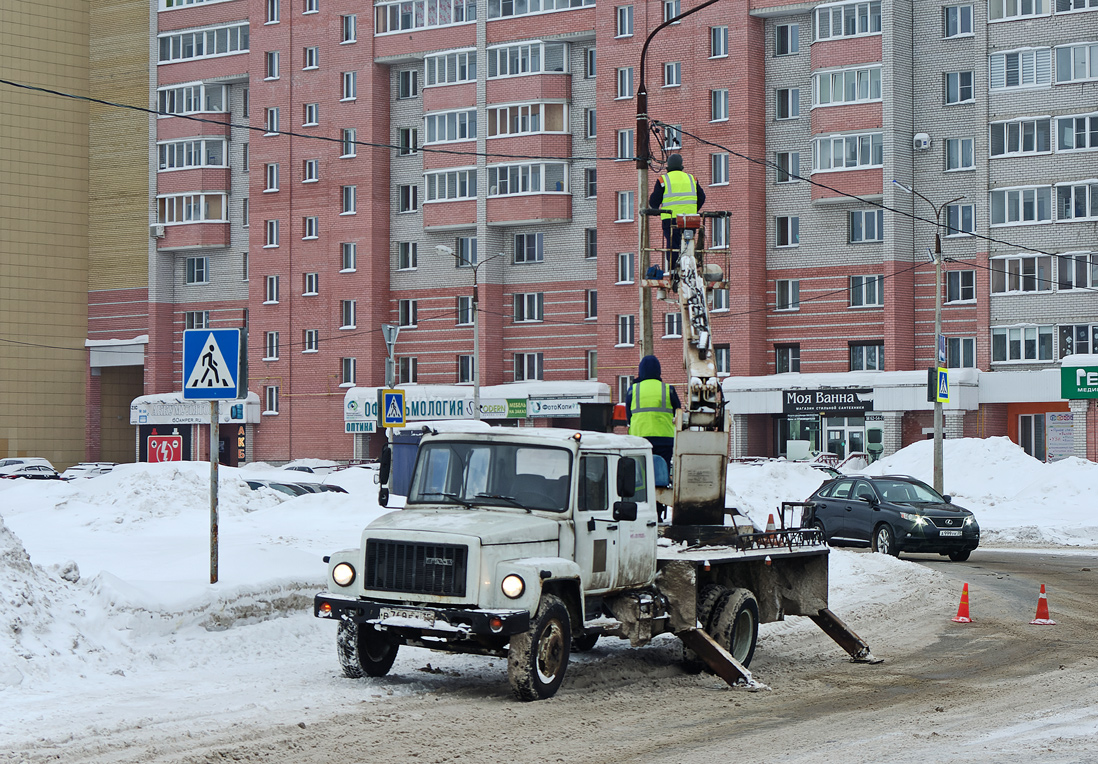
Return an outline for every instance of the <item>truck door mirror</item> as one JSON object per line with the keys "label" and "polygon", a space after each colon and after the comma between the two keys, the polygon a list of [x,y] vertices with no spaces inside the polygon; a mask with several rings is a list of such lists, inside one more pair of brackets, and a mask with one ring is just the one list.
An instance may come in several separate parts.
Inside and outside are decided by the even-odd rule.
{"label": "truck door mirror", "polygon": [[613,509],[613,519],[616,521],[635,521],[637,518],[638,508],[636,502],[624,500],[615,502]]}
{"label": "truck door mirror", "polygon": [[[617,492],[618,496],[624,499],[630,498],[635,495],[636,487],[636,463],[633,457],[621,457],[617,463]],[[634,504],[634,520],[635,518],[635,502]]]}
{"label": "truck door mirror", "polygon": [[379,484],[386,485],[389,480],[391,470],[392,456],[391,446],[387,445],[383,448],[379,461]]}

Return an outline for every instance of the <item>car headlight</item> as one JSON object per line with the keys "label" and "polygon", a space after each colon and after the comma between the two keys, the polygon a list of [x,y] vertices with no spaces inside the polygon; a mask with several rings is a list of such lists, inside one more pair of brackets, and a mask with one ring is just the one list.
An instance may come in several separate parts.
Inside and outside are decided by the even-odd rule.
{"label": "car headlight", "polygon": [[514,574],[509,574],[501,581],[501,591],[509,598],[516,599],[522,596],[525,590],[525,583],[521,576]]}
{"label": "car headlight", "polygon": [[334,567],[332,571],[332,579],[337,585],[345,587],[350,585],[355,579],[355,569],[349,563],[341,562]]}
{"label": "car headlight", "polygon": [[901,518],[910,522],[917,526],[921,526],[926,524],[926,517],[916,513],[898,512]]}
{"label": "car headlight", "polygon": [[972,515],[967,515],[964,521],[964,526],[975,525],[976,523],[976,518]]}

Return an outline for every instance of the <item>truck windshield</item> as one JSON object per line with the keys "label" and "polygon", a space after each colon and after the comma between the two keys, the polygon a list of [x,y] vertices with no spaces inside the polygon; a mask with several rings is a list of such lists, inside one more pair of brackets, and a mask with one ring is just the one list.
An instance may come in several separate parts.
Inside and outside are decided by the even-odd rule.
{"label": "truck windshield", "polygon": [[571,473],[571,452],[560,448],[512,444],[461,441],[427,443],[420,448],[407,504],[455,504],[468,507],[479,506],[519,507],[524,509],[562,512],[567,510]]}

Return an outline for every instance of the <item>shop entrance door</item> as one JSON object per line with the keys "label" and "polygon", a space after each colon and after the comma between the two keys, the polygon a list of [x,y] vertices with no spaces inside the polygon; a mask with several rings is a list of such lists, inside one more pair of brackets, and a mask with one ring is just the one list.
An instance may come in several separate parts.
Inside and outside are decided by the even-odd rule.
{"label": "shop entrance door", "polygon": [[842,460],[852,453],[865,453],[865,421],[863,417],[828,417],[826,421],[826,450]]}

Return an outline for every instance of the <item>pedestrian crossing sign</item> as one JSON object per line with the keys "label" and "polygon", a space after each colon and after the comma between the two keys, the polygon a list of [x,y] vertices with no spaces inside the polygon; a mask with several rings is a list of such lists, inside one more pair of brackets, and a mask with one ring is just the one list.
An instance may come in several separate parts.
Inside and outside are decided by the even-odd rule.
{"label": "pedestrian crossing sign", "polygon": [[382,420],[382,426],[388,428],[405,426],[405,404],[404,391],[393,389],[383,389],[381,393],[382,399],[380,408]]}
{"label": "pedestrian crossing sign", "polygon": [[937,373],[937,392],[936,401],[944,403],[949,402],[948,376],[946,368],[938,368]]}
{"label": "pedestrian crossing sign", "polygon": [[198,329],[184,331],[183,354],[183,396],[185,400],[228,400],[238,398],[238,383],[240,379],[240,329]]}

